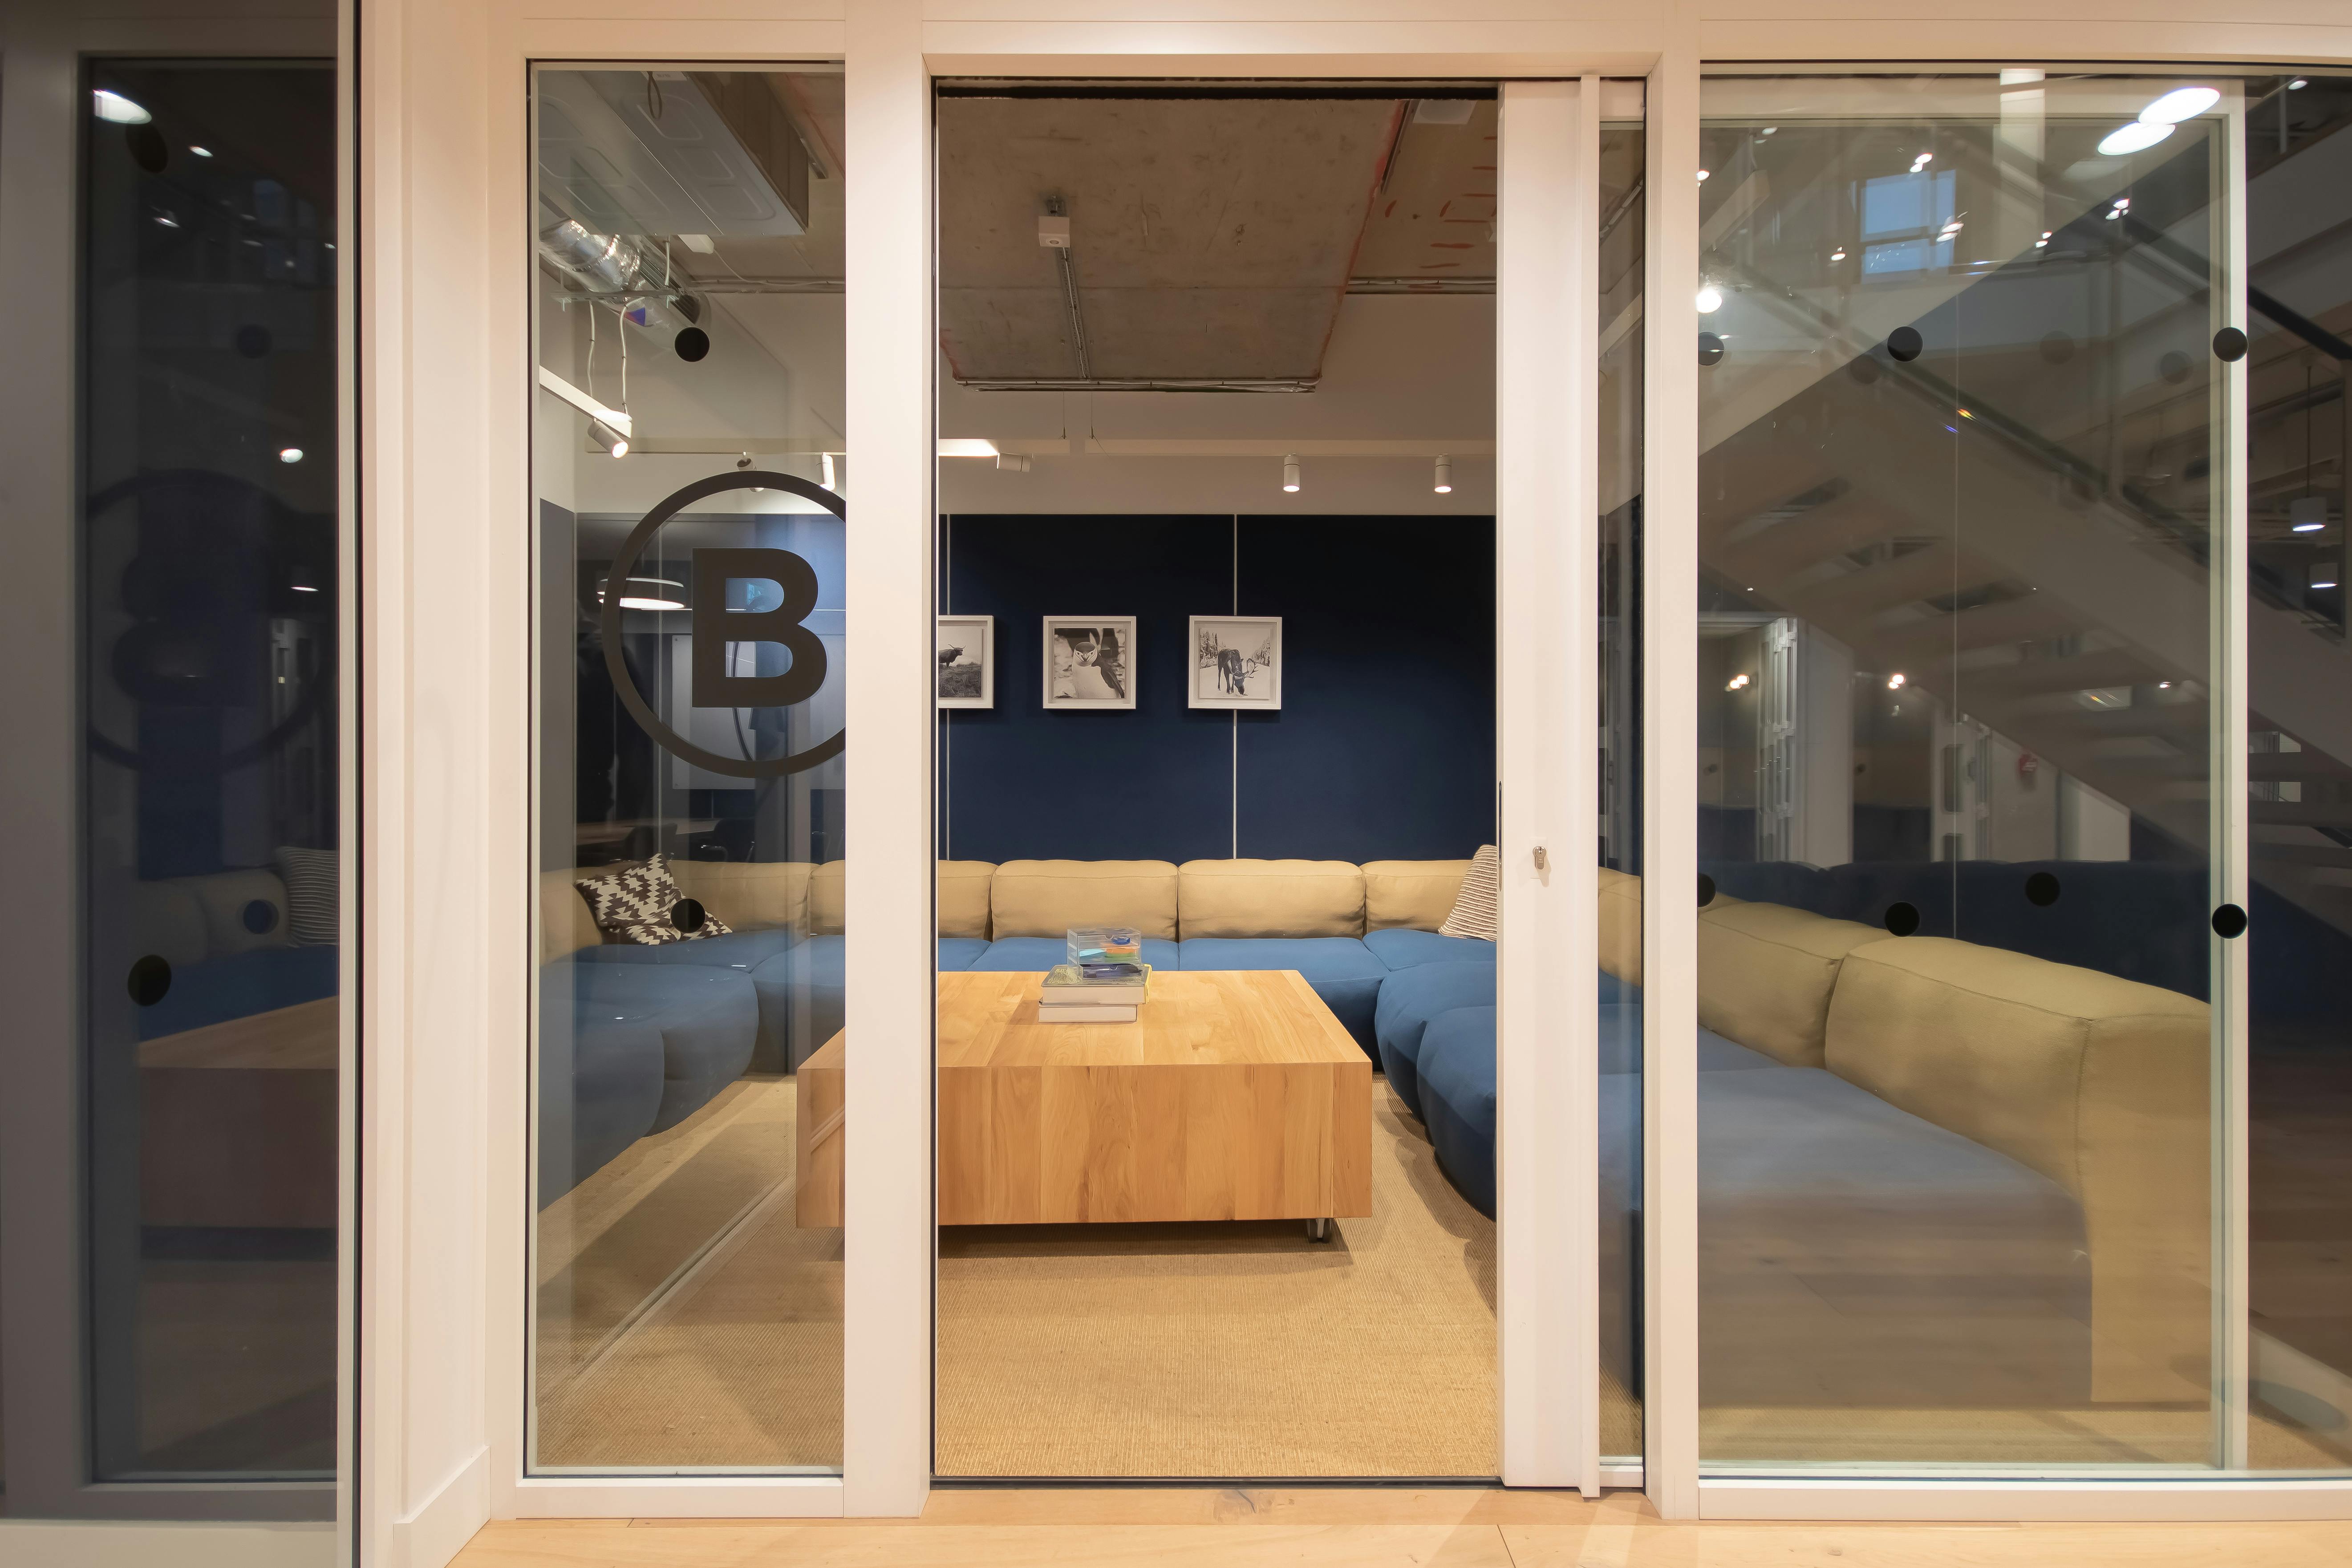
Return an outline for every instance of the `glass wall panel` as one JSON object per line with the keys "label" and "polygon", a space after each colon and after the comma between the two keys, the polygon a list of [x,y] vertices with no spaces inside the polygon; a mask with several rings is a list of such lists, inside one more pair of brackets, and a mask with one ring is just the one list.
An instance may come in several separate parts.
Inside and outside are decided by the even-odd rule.
{"label": "glass wall panel", "polygon": [[2244,610],[2248,629],[2250,875],[2249,1343],[2253,1411],[2247,1462],[2263,1468],[2341,1468],[2352,1461],[2352,731],[2342,720],[2352,668],[2345,640],[2344,565],[2347,438],[2352,430],[2352,78],[2276,76],[2246,83],[2249,571]]}
{"label": "glass wall panel", "polygon": [[2213,559],[2231,488],[2221,429],[2228,275],[2222,246],[2235,180],[2223,132],[2238,89],[2168,78],[2053,79],[2022,69],[1933,78],[1711,79],[1704,89],[1700,370],[1699,899],[1702,1455],[1712,1464],[2200,1466],[2223,1454],[2210,1401],[2215,910],[2211,778],[2218,749]]}
{"label": "glass wall panel", "polygon": [[1632,1463],[1642,1458],[1642,1158],[1643,1079],[1641,878],[1643,870],[1641,802],[1642,717],[1641,530],[1643,451],[1642,442],[1645,229],[1643,128],[1635,121],[1604,123],[1600,155],[1599,590],[1600,594],[1599,880],[1601,1215],[1601,1455]]}
{"label": "glass wall panel", "polygon": [[335,76],[332,61],[87,61],[81,132],[81,657],[90,1479],[328,1479],[335,1469],[341,853]]}
{"label": "glass wall panel", "polygon": [[530,1464],[541,1470],[831,1470],[841,1460],[844,837],[845,521],[842,100],[839,71],[821,66],[754,72],[613,67],[538,72],[536,110],[539,850]]}

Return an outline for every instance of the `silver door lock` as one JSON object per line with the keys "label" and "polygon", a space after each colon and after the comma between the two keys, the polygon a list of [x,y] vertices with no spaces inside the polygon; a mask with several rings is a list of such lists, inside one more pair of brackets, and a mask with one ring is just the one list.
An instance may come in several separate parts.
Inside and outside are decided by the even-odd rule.
{"label": "silver door lock", "polygon": [[1538,872],[1547,870],[1549,864],[1547,849],[1541,846],[1536,846],[1533,851],[1533,862]]}

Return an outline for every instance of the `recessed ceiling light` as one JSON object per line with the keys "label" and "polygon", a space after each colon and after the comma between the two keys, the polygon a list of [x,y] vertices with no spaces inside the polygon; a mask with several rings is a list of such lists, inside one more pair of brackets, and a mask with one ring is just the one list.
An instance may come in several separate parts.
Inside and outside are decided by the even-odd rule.
{"label": "recessed ceiling light", "polygon": [[2160,96],[2143,109],[2138,118],[2142,123],[2169,126],[2206,112],[2218,102],[2221,95],[2217,89],[2202,86],[2191,86],[2174,89]]}
{"label": "recessed ceiling light", "polygon": [[2107,135],[2098,144],[2098,150],[2103,155],[2115,156],[2133,153],[2154,146],[2173,133],[2173,124],[2150,122],[2142,121],[2125,125]]}
{"label": "recessed ceiling light", "polygon": [[279,450],[278,454],[278,459],[282,464],[291,465],[299,463],[303,458],[305,454],[301,448],[294,447],[289,447]]}
{"label": "recessed ceiling light", "polygon": [[139,103],[121,94],[106,89],[93,89],[93,111],[98,118],[110,122],[130,125],[146,124],[152,121],[152,115]]}

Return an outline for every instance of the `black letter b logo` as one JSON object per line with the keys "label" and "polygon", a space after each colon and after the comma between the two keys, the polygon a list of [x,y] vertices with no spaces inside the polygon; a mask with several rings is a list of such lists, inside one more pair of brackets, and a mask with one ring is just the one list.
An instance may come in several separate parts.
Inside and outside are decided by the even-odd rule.
{"label": "black letter b logo", "polygon": [[[698,708],[787,707],[805,700],[821,688],[828,667],[822,640],[802,623],[817,606],[818,583],[813,568],[801,556],[779,548],[711,548],[696,550],[692,556],[694,631],[691,674],[692,704]],[[781,644],[791,655],[790,668],[779,675],[744,676],[729,673],[728,645],[743,642]],[[772,580],[782,591],[782,605],[763,611],[730,611],[726,605],[727,584],[735,580]]]}

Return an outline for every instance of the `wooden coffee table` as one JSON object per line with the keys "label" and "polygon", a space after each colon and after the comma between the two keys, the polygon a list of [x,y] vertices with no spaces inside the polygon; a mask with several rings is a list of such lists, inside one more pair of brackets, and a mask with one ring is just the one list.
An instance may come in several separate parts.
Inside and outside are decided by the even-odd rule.
{"label": "wooden coffee table", "polygon": [[[1040,973],[947,973],[939,974],[939,1222],[945,1225],[1337,1218],[1370,1214],[1370,1062],[1297,971],[1155,973],[1138,1022],[1121,1025],[1039,1024]],[[799,1068],[797,1223],[804,1226],[841,1226],[844,1034],[837,1034]]]}

